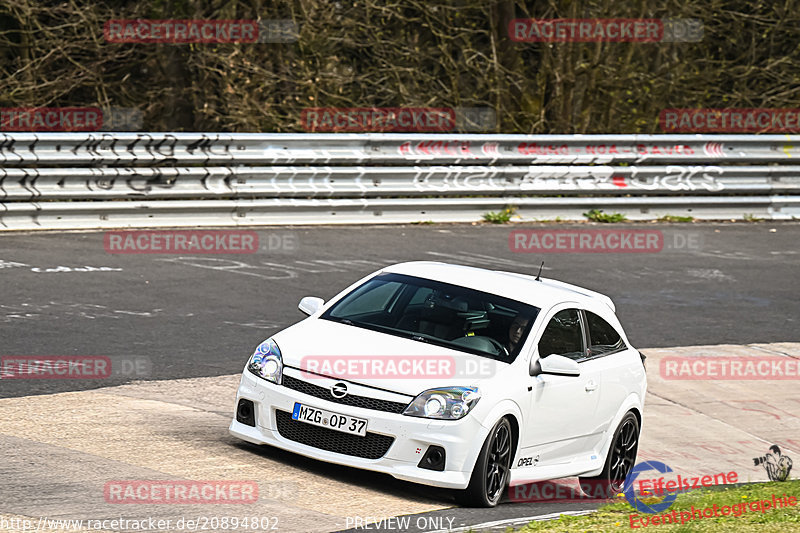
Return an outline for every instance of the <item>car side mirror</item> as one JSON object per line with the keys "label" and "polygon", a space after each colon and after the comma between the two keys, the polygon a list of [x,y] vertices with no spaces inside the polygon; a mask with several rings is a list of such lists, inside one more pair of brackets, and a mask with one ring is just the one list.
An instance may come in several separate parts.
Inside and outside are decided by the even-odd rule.
{"label": "car side mirror", "polygon": [[580,376],[580,368],[577,362],[573,360],[563,356],[555,354],[550,355],[539,359],[532,362],[529,372],[531,376],[537,376],[542,374],[571,376]]}
{"label": "car side mirror", "polygon": [[302,298],[298,305],[298,309],[307,315],[312,315],[316,313],[325,303],[323,299],[318,297],[308,296]]}

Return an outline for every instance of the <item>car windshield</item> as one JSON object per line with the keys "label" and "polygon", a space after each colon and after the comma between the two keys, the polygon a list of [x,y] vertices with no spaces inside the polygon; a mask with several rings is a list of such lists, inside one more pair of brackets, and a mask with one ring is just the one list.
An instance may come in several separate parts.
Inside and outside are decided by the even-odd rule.
{"label": "car windshield", "polygon": [[422,278],[396,274],[382,274],[371,279],[352,291],[327,310],[321,318],[487,357],[510,363],[516,358],[540,309],[521,302],[484,292]]}

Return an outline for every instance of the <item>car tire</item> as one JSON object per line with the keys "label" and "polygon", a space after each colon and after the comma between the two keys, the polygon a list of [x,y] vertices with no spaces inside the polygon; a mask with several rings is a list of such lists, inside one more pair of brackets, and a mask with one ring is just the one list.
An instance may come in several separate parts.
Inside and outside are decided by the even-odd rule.
{"label": "car tire", "polygon": [[495,507],[501,499],[509,482],[511,462],[514,455],[512,429],[511,424],[507,418],[502,418],[495,425],[489,433],[482,447],[472,473],[468,487],[458,494],[458,500],[461,505],[469,507]]}
{"label": "car tire", "polygon": [[579,477],[581,489],[588,497],[606,499],[614,497],[622,491],[625,479],[635,464],[638,448],[640,427],[637,417],[630,410],[623,418],[614,433],[602,472],[598,476],[586,477]]}

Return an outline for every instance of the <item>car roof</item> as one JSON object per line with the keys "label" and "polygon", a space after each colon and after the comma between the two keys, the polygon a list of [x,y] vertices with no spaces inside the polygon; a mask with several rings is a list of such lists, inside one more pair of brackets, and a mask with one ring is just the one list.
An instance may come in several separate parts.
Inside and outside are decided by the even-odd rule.
{"label": "car roof", "polygon": [[465,287],[498,295],[533,305],[542,309],[548,308],[563,302],[574,302],[589,307],[595,307],[599,302],[614,310],[615,306],[609,297],[584,288],[559,281],[543,278],[538,282],[534,276],[502,271],[490,270],[475,267],[428,261],[416,261],[397,264],[386,267],[382,271],[424,278]]}

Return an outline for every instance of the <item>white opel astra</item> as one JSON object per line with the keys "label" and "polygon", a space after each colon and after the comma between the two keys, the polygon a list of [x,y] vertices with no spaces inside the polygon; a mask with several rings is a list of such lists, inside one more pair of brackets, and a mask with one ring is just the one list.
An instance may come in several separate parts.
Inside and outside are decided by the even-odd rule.
{"label": "white opel astra", "polygon": [[298,308],[310,316],[264,341],[249,358],[240,381],[230,433],[248,442],[270,445],[324,461],[386,473],[400,479],[456,490],[462,504],[486,507],[497,505],[508,486],[577,475],[590,497],[618,492],[636,459],[646,388],[644,357],[629,344],[609,297],[569,284],[533,276],[433,262],[411,262],[386,267],[356,282],[326,303],[321,298],[303,297]]}

